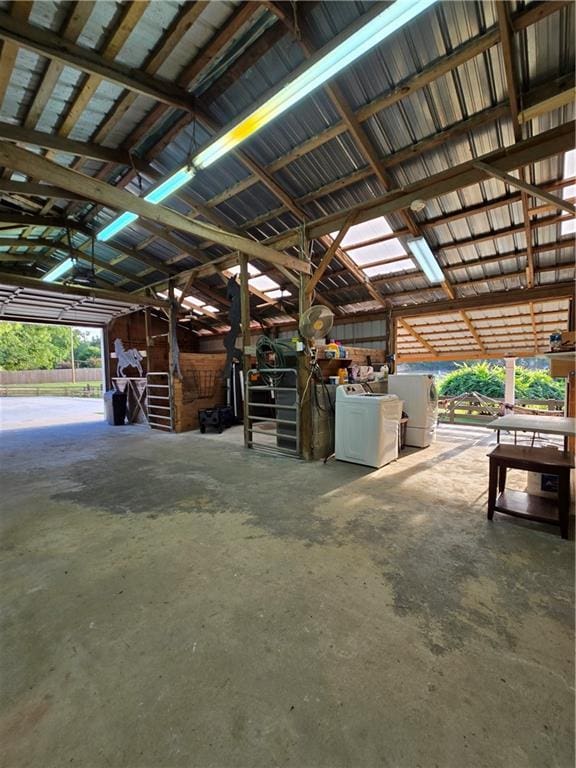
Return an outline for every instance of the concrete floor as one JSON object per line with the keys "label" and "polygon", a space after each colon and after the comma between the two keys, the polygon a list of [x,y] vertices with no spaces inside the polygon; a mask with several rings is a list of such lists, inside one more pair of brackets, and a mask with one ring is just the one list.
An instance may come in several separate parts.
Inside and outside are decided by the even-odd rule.
{"label": "concrete floor", "polygon": [[485,518],[488,436],[471,430],[462,437],[443,429],[441,441],[378,471],[344,463],[309,464],[245,452],[231,431],[221,436],[171,435],[89,421],[95,402],[84,401],[85,414],[58,428],[44,411],[44,426],[15,429],[30,404],[5,400],[0,451],[2,502],[2,593],[0,766],[14,768],[108,768],[373,768],[545,768],[573,766],[573,543],[561,540],[556,529],[520,523],[501,516],[490,524]]}

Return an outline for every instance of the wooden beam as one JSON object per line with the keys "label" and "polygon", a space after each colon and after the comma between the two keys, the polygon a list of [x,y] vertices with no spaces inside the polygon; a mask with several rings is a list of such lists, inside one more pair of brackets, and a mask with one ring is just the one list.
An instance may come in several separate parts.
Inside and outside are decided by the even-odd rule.
{"label": "wooden beam", "polygon": [[534,339],[534,350],[537,355],[539,352],[539,348],[538,333],[535,315],[534,306],[534,302],[530,302],[530,314],[531,318],[532,328]]}
{"label": "wooden beam", "polygon": [[555,110],[572,103],[576,99],[575,89],[571,87],[560,92],[530,107],[526,108],[518,113],[518,120],[521,126],[542,115]]}
{"label": "wooden beam", "polygon": [[473,337],[482,352],[486,351],[484,343],[481,338],[466,312],[464,310],[460,310],[460,314],[470,333]]}
{"label": "wooden beam", "polygon": [[0,271],[0,284],[33,289],[56,294],[84,296],[124,303],[129,306],[137,307],[142,306],[167,307],[167,302],[146,295],[117,291],[101,290],[99,289],[67,286],[59,284],[48,283],[37,279]]}
{"label": "wooden beam", "polygon": [[505,348],[487,349],[484,353],[477,351],[454,351],[445,353],[427,354],[402,353],[401,351],[397,353],[398,362],[406,364],[407,363],[444,361],[457,361],[487,359],[499,359],[512,356],[515,357],[530,357],[534,356],[534,351],[532,347],[514,348]]}
{"label": "wooden beam", "polygon": [[259,259],[278,264],[300,271],[309,267],[293,257],[273,250],[257,242],[219,229],[214,226],[191,220],[182,215],[160,205],[154,205],[134,195],[79,173],[59,166],[51,161],[5,142],[0,142],[0,163],[28,175],[40,176],[49,183],[64,187],[80,194],[86,194],[89,198],[116,210],[132,212],[154,222],[203,238],[208,237],[215,242]]}
{"label": "wooden beam", "polygon": [[109,148],[90,143],[73,140],[55,135],[22,127],[10,125],[0,121],[0,139],[38,147],[48,150],[92,159],[103,162],[129,166],[133,164],[138,168],[143,166],[136,155],[131,159],[128,152]]}
{"label": "wooden beam", "polygon": [[[0,48],[0,106],[1,108],[11,78],[18,51],[18,47],[9,41]],[[11,16],[13,21],[17,24],[26,22],[31,12],[34,3],[28,0],[22,2],[15,2],[11,4]]]}
{"label": "wooden beam", "polygon": [[[467,161],[448,170],[411,184],[400,190],[396,190],[361,204],[311,222],[307,227],[307,233],[310,238],[316,238],[341,228],[349,215],[353,212],[358,212],[357,224],[408,207],[416,199],[432,199],[477,183],[485,177],[485,172],[475,166],[476,161]],[[508,171],[569,150],[573,147],[574,123],[567,123],[507,148],[497,150],[482,157],[482,161],[499,170]],[[279,235],[269,238],[264,242],[277,248],[285,248],[298,244],[299,228],[295,228]]]}
{"label": "wooden beam", "polygon": [[87,197],[64,189],[48,185],[38,183],[15,181],[0,178],[0,193],[12,194],[69,200],[79,200],[86,201]]}
{"label": "wooden beam", "polygon": [[[111,61],[115,60],[130,35],[147,9],[150,0],[134,0],[121,5],[119,11],[119,18],[114,18],[108,38],[99,54],[102,58]],[[82,114],[103,80],[100,75],[89,74],[76,90],[75,94],[65,113],[64,117],[58,128],[58,135],[67,137]]]}
{"label": "wooden beam", "polygon": [[522,190],[536,198],[542,200],[566,211],[572,215],[576,215],[576,207],[571,203],[547,192],[536,186],[516,178],[490,164],[479,161],[475,161],[474,166],[482,171],[487,175],[498,179],[517,189]]}
{"label": "wooden beam", "polygon": [[397,318],[398,324],[408,333],[414,338],[425,348],[429,350],[433,355],[437,354],[435,349],[422,335],[411,326],[402,318]]}
{"label": "wooden beam", "polygon": [[395,307],[392,311],[393,316],[406,318],[420,316],[432,316],[445,313],[453,313],[462,309],[466,310],[485,309],[497,307],[527,305],[530,301],[537,302],[557,300],[564,298],[571,298],[574,293],[574,284],[569,282],[538,286],[530,289],[516,289],[508,291],[493,292],[487,295],[479,295],[462,298],[417,304],[405,307]]}
{"label": "wooden beam", "polygon": [[350,216],[346,221],[338,233],[335,239],[331,243],[325,252],[319,264],[314,271],[312,276],[306,285],[305,289],[308,294],[312,293],[338,250],[342,241],[354,222],[354,216]]}
{"label": "wooden beam", "polygon": [[[33,129],[37,124],[51,96],[64,67],[59,61],[49,60],[41,77],[39,84],[35,87],[33,100],[26,112],[23,124],[25,129]],[[94,8],[95,2],[91,0],[79,0],[71,5],[70,11],[63,25],[58,32],[60,36],[73,42],[79,37]]]}
{"label": "wooden beam", "polygon": [[0,11],[0,38],[44,57],[55,60],[91,75],[95,75],[116,85],[177,108],[193,112],[191,96],[185,91],[167,81],[140,74],[138,71],[115,62],[108,61],[92,51],[65,40],[55,33],[12,18],[9,14]]}
{"label": "wooden beam", "polygon": [[[248,349],[251,344],[251,329],[249,285],[248,258],[244,255],[240,253],[240,271],[239,275],[240,281],[241,315],[242,346],[243,350],[243,368],[242,375],[244,379],[244,391],[246,391],[247,379],[247,372],[250,367],[251,356]],[[245,404],[243,421],[244,427],[244,443],[245,447],[251,447],[252,441],[252,436],[248,416],[249,408]],[[245,403],[247,399],[245,396]]]}

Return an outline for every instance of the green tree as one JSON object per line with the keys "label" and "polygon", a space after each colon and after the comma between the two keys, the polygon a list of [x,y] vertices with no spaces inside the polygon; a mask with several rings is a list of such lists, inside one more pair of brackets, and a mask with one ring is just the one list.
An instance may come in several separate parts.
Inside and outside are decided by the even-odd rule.
{"label": "green tree", "polygon": [[70,360],[70,328],[8,322],[0,322],[0,369],[7,370],[19,370],[52,369],[63,362]]}
{"label": "green tree", "polygon": [[[438,388],[440,395],[445,397],[474,392],[493,398],[503,398],[505,390],[505,368],[485,362],[481,362],[474,364],[462,364],[455,370],[450,372],[440,380]],[[515,385],[516,396],[521,399],[564,399],[564,383],[559,380],[552,379],[547,371],[537,370],[529,370],[520,366],[516,366]]]}

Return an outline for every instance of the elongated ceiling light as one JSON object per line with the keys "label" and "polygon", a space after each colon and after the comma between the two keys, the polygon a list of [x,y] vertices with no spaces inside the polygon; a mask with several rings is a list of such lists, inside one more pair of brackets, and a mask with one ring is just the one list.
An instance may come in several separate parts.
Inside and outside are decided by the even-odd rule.
{"label": "elongated ceiling light", "polygon": [[61,262],[53,268],[42,277],[42,281],[51,283],[54,282],[72,268],[74,264],[74,260],[71,258],[67,258]]}
{"label": "elongated ceiling light", "polygon": [[[320,86],[435,3],[437,0],[394,0],[396,1],[282,87],[263,104],[202,150],[193,159],[190,166],[184,166],[143,198],[149,202],[156,204],[170,196],[193,177],[196,169],[204,169],[236,147]],[[138,218],[136,214],[124,213],[97,234],[98,240],[105,241]]]}
{"label": "elongated ceiling light", "polygon": [[430,283],[435,284],[442,284],[445,280],[442,270],[424,237],[407,239],[407,245]]}

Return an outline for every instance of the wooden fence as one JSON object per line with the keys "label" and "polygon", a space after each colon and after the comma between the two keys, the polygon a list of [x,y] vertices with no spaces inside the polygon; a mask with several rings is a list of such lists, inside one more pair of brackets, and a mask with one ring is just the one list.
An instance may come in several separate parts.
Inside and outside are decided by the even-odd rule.
{"label": "wooden fence", "polygon": [[[481,424],[489,422],[504,414],[504,400],[486,397],[475,393],[467,393],[449,398],[439,398],[438,418],[440,422],[455,424]],[[564,401],[555,399],[517,399],[515,402],[514,413],[532,413],[540,415],[563,416]]]}
{"label": "wooden fence", "polygon": [[80,386],[69,385],[55,386],[47,388],[30,386],[20,387],[14,385],[4,386],[0,386],[0,397],[34,397],[38,396],[49,397],[53,396],[64,397],[102,398],[102,383],[90,382]]}
{"label": "wooden fence", "polygon": [[[0,385],[17,385],[51,383],[72,383],[72,369],[55,369],[53,370],[2,371],[0,371]],[[102,382],[102,368],[76,368],[75,373],[76,382]]]}

